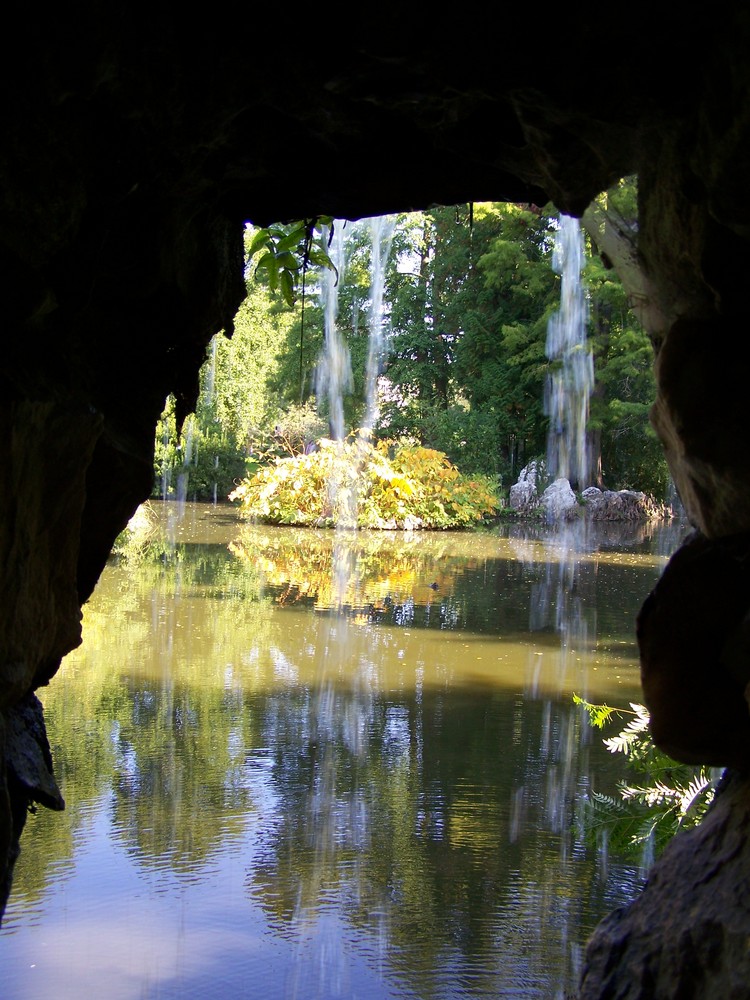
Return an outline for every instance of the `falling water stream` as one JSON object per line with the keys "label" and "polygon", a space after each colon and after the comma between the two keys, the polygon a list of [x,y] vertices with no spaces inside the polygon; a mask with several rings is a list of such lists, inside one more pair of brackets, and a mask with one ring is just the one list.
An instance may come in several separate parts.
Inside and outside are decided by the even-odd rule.
{"label": "falling water stream", "polygon": [[[547,471],[550,479],[568,491],[572,484],[582,491],[590,484],[591,463],[588,435],[589,402],[594,382],[593,357],[587,342],[587,301],[582,275],[585,260],[582,232],[577,219],[561,214],[552,255],[552,268],[560,277],[560,306],[548,321],[546,353],[552,367],[545,388],[545,412],[549,417],[547,452]],[[591,549],[590,526],[584,518],[567,521],[563,512],[555,518],[545,576],[536,586],[532,604],[531,627],[535,629],[553,628],[559,635],[563,663],[569,657],[585,658],[589,656],[596,637],[596,608],[586,605],[579,586],[579,569],[584,554]]]}
{"label": "falling water stream", "polygon": [[328,252],[336,270],[322,269],[320,295],[324,321],[324,344],[318,366],[316,378],[316,390],[319,398],[327,401],[331,437],[337,441],[342,441],[345,435],[344,398],[352,389],[351,359],[347,345],[338,325],[339,291],[346,273],[346,247],[343,223],[335,223]]}
{"label": "falling water stream", "polygon": [[[315,880],[323,884],[332,859],[345,843],[359,866],[367,852],[373,835],[366,790],[358,784],[348,797],[337,793],[339,747],[345,746],[356,767],[366,767],[369,734],[373,726],[375,703],[365,664],[352,668],[352,632],[345,605],[358,572],[356,550],[358,474],[378,417],[378,381],[384,361],[387,339],[384,311],[385,273],[395,221],[387,216],[362,221],[357,227],[368,232],[371,240],[368,349],[365,382],[364,416],[352,449],[346,448],[343,397],[352,387],[351,357],[338,325],[338,301],[340,285],[345,275],[347,253],[343,223],[335,223],[330,255],[336,270],[325,273],[321,288],[324,322],[324,344],[315,385],[319,396],[326,400],[332,437],[338,446],[338,460],[330,485],[332,506],[337,510],[332,553],[332,606],[323,630],[325,677],[321,676],[311,708],[309,731],[319,759],[318,776],[305,811],[308,841],[314,845]],[[330,982],[344,981],[346,966],[338,923],[322,916],[317,905],[309,908],[303,899],[298,900],[295,924],[301,929],[300,944],[307,945],[312,937],[325,963],[324,978]],[[291,995],[301,1000],[309,994],[301,959]],[[347,693],[343,696],[332,676],[347,677]],[[383,926],[382,941],[388,938],[388,926]],[[330,812],[330,803],[337,802],[336,812]]]}
{"label": "falling water stream", "polygon": [[581,276],[584,262],[583,240],[578,220],[562,214],[553,254],[553,268],[561,277],[561,308],[549,319],[545,352],[552,364],[545,395],[545,412],[549,416],[548,473],[554,478],[567,479],[581,491],[590,485],[590,460],[587,436],[589,404],[594,381],[593,360],[586,336],[587,304]]}
{"label": "falling water stream", "polygon": [[368,311],[369,327],[368,355],[365,385],[365,414],[362,429],[365,437],[369,437],[375,426],[379,415],[378,380],[381,374],[386,353],[388,336],[384,304],[385,282],[385,270],[390,253],[395,221],[393,217],[374,217],[369,221],[372,241],[370,306]]}
{"label": "falling water stream", "polygon": [[318,398],[327,404],[331,435],[337,446],[338,457],[328,486],[331,508],[337,511],[335,525],[336,537],[334,559],[335,590],[341,603],[351,578],[356,571],[348,535],[357,528],[358,473],[378,417],[378,382],[384,361],[387,339],[384,303],[385,273],[395,222],[391,216],[363,220],[352,228],[352,235],[362,231],[369,233],[371,243],[368,350],[365,377],[364,416],[352,449],[346,449],[345,436],[344,397],[353,387],[350,353],[338,323],[339,292],[346,273],[347,249],[344,222],[334,222],[329,254],[335,269],[324,271],[321,282],[321,301],[324,318],[324,341],[316,377]]}

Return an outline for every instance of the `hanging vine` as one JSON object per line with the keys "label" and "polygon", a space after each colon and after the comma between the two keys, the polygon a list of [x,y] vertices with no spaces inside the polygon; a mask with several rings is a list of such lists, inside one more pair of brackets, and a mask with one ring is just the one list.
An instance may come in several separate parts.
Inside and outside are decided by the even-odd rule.
{"label": "hanging vine", "polygon": [[[307,220],[294,222],[286,225],[278,224],[258,229],[247,252],[248,268],[255,254],[260,254],[254,269],[255,277],[264,272],[271,291],[280,293],[290,307],[294,307],[299,290],[301,302],[300,361],[299,381],[300,385],[300,404],[303,400],[304,374],[303,359],[307,273],[311,265],[326,268],[338,274],[328,252],[334,231],[334,219],[329,216],[316,216]],[[328,233],[327,243],[325,239],[326,229]]]}

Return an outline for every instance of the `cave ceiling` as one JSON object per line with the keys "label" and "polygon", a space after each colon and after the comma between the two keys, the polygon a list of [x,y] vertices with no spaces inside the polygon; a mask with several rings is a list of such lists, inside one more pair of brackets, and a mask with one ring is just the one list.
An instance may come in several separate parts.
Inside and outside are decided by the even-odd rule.
{"label": "cave ceiling", "polygon": [[[23,393],[67,393],[110,413],[141,411],[148,422],[168,390],[188,405],[195,389],[195,367],[211,334],[228,327],[242,293],[240,228],[247,219],[261,225],[324,214],[346,219],[483,199],[555,204],[560,210],[580,216],[593,197],[621,177],[654,162],[662,140],[692,120],[698,129],[704,66],[716,63],[725,35],[714,21],[650,15],[647,24],[633,16],[568,8],[548,12],[540,23],[518,11],[469,8],[447,17],[429,9],[358,11],[327,25],[322,17],[285,12],[271,31],[249,16],[221,10],[197,16],[159,4],[148,6],[93,4],[47,12],[6,40],[0,241],[8,328],[34,333],[13,346],[2,367],[7,383]],[[153,384],[145,384],[137,365],[147,351],[152,355]]]}

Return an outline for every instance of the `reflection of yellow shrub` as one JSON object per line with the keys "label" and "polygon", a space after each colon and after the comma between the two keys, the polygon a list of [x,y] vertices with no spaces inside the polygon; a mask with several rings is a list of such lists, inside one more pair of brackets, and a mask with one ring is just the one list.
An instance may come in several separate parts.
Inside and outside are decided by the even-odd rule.
{"label": "reflection of yellow shrub", "polygon": [[[354,608],[363,608],[375,616],[388,610],[394,601],[410,600],[417,604],[433,603],[436,588],[442,597],[452,592],[458,567],[466,567],[466,557],[446,554],[443,547],[419,544],[405,545],[388,533],[379,532],[349,533],[342,540],[330,532],[290,529],[278,534],[249,526],[242,535],[230,543],[229,549],[237,558],[250,563],[261,573],[266,584],[275,590],[277,603],[288,604],[313,598],[317,607],[329,607],[342,603]],[[337,574],[335,566],[351,567],[351,573]],[[344,593],[333,592],[343,583]]]}
{"label": "reflection of yellow shrub", "polygon": [[437,529],[466,527],[496,513],[499,503],[495,483],[488,477],[465,477],[454,467],[443,453],[411,444],[396,442],[381,442],[375,447],[361,436],[347,442],[319,441],[318,450],[310,454],[278,459],[241,483],[230,495],[229,499],[239,501],[242,516],[265,523],[310,526],[330,526],[338,524],[379,529]]}
{"label": "reflection of yellow shrub", "polygon": [[135,561],[147,555],[151,544],[155,540],[157,524],[157,517],[151,504],[147,501],[138,507],[126,526],[117,538],[113,546],[113,552],[120,557]]}

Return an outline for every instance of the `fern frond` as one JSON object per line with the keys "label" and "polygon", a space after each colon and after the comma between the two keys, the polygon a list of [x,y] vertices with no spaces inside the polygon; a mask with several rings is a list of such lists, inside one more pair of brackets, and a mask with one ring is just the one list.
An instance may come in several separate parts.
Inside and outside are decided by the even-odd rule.
{"label": "fern frond", "polygon": [[584,822],[588,835],[598,844],[605,840],[611,849],[629,855],[640,851],[648,844],[657,857],[677,830],[697,826],[715,795],[716,773],[705,767],[697,768],[677,763],[654,745],[649,732],[650,718],[647,708],[639,703],[630,703],[631,711],[593,705],[574,695],[574,702],[585,707],[592,725],[600,728],[615,715],[628,714],[632,717],[617,735],[602,741],[611,753],[621,753],[627,758],[630,769],[643,777],[636,783],[621,781],[617,786],[620,799],[598,793],[591,793],[584,809]]}
{"label": "fern frond", "polygon": [[574,704],[582,706],[589,716],[589,721],[591,725],[597,728],[602,728],[609,719],[614,715],[622,715],[626,710],[611,707],[605,704],[595,704],[589,702],[577,695],[573,693],[573,700]]}
{"label": "fern frond", "polygon": [[677,805],[681,800],[681,790],[667,786],[657,781],[652,785],[643,787],[626,785],[621,785],[620,790],[622,797],[627,800],[633,800],[641,802],[650,807],[656,806],[668,802]]}
{"label": "fern frond", "polygon": [[642,845],[650,837],[653,818],[650,812],[640,803],[628,802],[600,793],[590,793],[586,803],[584,823],[588,842],[594,847],[606,843],[608,849],[625,856],[630,856],[640,853]]}
{"label": "fern frond", "polygon": [[715,783],[712,777],[705,769],[701,769],[698,775],[681,790],[680,807],[680,818],[681,826],[692,809],[695,813],[694,821],[689,825],[695,825],[704,815],[715,795]]}
{"label": "fern frond", "polygon": [[618,736],[610,738],[604,739],[603,743],[611,753],[621,752],[627,756],[632,752],[635,735],[623,730]]}

